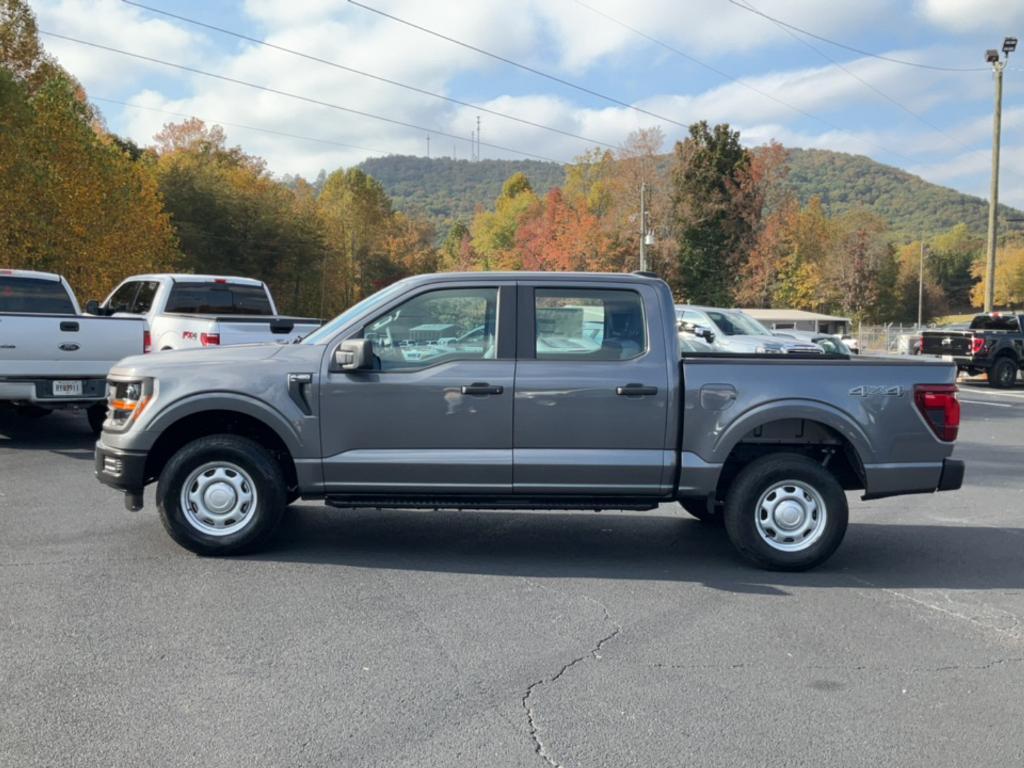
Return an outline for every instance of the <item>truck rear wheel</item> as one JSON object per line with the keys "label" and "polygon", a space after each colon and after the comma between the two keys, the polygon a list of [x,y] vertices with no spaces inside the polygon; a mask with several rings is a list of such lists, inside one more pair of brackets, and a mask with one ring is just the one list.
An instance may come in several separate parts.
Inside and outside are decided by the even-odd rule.
{"label": "truck rear wheel", "polygon": [[842,487],[832,474],[815,461],[795,453],[779,453],[758,458],[741,471],[732,484],[725,506],[724,519],[727,534],[739,553],[759,567],[774,570],[797,571],[809,569],[822,563],[832,555],[844,537],[848,521],[848,506]]}
{"label": "truck rear wheel", "polygon": [[287,484],[281,467],[270,452],[252,440],[234,435],[222,434],[197,439],[178,450],[168,461],[160,475],[157,490],[157,503],[162,523],[170,536],[180,545],[198,554],[210,556],[231,555],[253,550],[266,541],[278,524],[286,507]]}
{"label": "truck rear wheel", "polygon": [[1012,388],[1016,380],[1018,366],[1015,359],[1005,356],[997,359],[989,372],[989,383],[991,387],[1003,389]]}
{"label": "truck rear wheel", "polygon": [[98,436],[102,431],[103,424],[106,418],[107,410],[107,404],[105,402],[91,405],[86,411],[89,427],[94,435]]}

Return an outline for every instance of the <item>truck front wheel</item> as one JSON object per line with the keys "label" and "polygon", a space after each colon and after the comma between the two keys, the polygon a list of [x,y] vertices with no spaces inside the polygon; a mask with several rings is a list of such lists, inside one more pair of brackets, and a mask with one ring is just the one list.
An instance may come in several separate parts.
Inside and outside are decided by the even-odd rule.
{"label": "truck front wheel", "polygon": [[277,526],[287,505],[287,483],[280,465],[269,451],[250,439],[234,435],[222,434],[197,439],[178,450],[168,461],[160,475],[157,490],[157,503],[163,527],[178,544],[198,554],[210,556],[231,555],[253,550],[265,541]]}
{"label": "truck front wheel", "polygon": [[848,521],[848,506],[842,487],[832,474],[815,461],[799,454],[779,453],[759,458],[744,468],[734,480],[726,501],[724,519],[727,534],[739,553],[759,567],[774,570],[798,571],[816,567],[832,555],[844,537]]}
{"label": "truck front wheel", "polygon": [[1015,360],[1009,356],[1005,356],[997,359],[989,372],[989,383],[991,387],[1004,389],[1013,387],[1016,379],[1018,366]]}

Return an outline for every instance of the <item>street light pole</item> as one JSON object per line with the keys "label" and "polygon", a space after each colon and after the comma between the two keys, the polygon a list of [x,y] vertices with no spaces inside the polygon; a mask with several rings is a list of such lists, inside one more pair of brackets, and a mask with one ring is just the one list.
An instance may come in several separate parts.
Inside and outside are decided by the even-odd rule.
{"label": "street light pole", "polygon": [[992,157],[986,263],[986,276],[984,312],[992,312],[994,304],[996,257],[999,163],[1000,153],[1001,119],[1003,76],[1009,54],[1015,50],[1017,43],[1017,37],[1006,37],[1002,47],[1005,56],[1000,60],[998,51],[991,49],[986,52],[986,61],[992,64],[995,75],[995,96],[993,130]]}
{"label": "street light pole", "polygon": [[642,181],[640,189],[640,272],[647,272],[646,242],[647,236],[646,193],[646,183]]}
{"label": "street light pole", "polygon": [[923,235],[922,236],[920,246],[919,281],[918,305],[917,322],[917,326],[919,330],[922,328],[923,302],[923,282],[925,247]]}

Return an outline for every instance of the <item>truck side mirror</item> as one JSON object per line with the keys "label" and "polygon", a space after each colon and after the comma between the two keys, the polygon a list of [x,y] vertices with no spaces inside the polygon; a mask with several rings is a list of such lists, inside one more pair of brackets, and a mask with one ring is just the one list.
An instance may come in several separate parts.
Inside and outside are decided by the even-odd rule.
{"label": "truck side mirror", "polygon": [[713,343],[715,336],[714,332],[710,329],[706,327],[698,325],[693,325],[693,331],[694,335],[705,340],[708,344]]}
{"label": "truck side mirror", "polygon": [[99,316],[103,314],[99,302],[96,300],[89,300],[85,306],[85,312],[86,314]]}
{"label": "truck side mirror", "polygon": [[350,339],[342,342],[334,351],[334,369],[342,371],[372,370],[374,365],[373,341],[366,339]]}

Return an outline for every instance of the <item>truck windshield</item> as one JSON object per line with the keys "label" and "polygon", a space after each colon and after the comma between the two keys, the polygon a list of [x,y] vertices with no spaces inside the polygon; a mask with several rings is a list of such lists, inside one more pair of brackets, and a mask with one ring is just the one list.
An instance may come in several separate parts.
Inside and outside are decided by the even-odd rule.
{"label": "truck windshield", "polygon": [[708,311],[708,316],[726,336],[743,335],[772,335],[769,331],[756,320],[740,312],[728,312]]}
{"label": "truck windshield", "polygon": [[0,277],[0,312],[42,314],[60,314],[75,315],[74,307],[63,284],[57,281],[32,278],[12,277]]}
{"label": "truck windshield", "polygon": [[403,291],[405,287],[404,281],[399,281],[365,298],[348,309],[304,338],[301,343],[313,345],[326,343],[339,331],[347,325],[356,317],[373,308],[386,302]]}
{"label": "truck windshield", "polygon": [[1005,331],[1011,331],[1016,332],[1020,330],[1018,318],[1016,315],[991,315],[983,314],[975,317],[970,324],[970,330]]}

